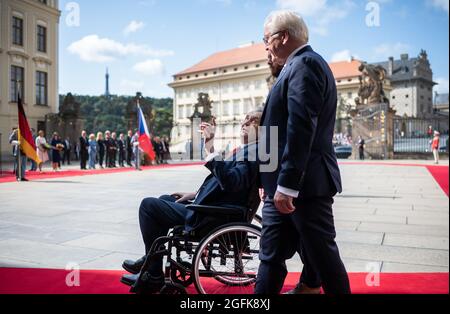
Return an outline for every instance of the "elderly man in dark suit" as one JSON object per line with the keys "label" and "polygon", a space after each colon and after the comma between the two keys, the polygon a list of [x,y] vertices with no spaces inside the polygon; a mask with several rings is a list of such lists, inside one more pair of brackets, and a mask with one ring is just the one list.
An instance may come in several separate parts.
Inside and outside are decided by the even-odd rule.
{"label": "elderly man in dark suit", "polygon": [[[293,12],[285,11],[276,11],[269,15],[265,22],[264,39],[266,50],[276,58],[285,61],[284,66],[267,99],[261,122],[262,130],[260,141],[266,148],[270,148],[270,159],[260,164],[260,179],[266,194],[263,210],[263,226],[260,250],[260,266],[254,293],[263,294],[279,293],[287,273],[285,260],[291,258],[300,244],[310,264],[314,266],[320,277],[324,291],[331,294],[350,293],[348,275],[339,255],[332,211],[333,198],[336,193],[342,191],[340,174],[332,144],[337,102],[337,94],[334,77],[326,61],[308,45],[308,30],[302,18]],[[277,166],[274,171],[264,169],[264,165],[275,162]],[[276,136],[269,131],[270,126],[278,127]]]}
{"label": "elderly man in dark suit", "polygon": [[[241,140],[242,144],[229,159],[221,160],[221,156],[214,148],[214,126],[207,124],[201,125],[206,141],[205,145],[206,161],[205,167],[211,172],[196,193],[175,193],[171,195],[165,195],[158,198],[145,198],[141,203],[139,210],[139,219],[141,232],[144,240],[146,253],[150,250],[152,244],[158,237],[166,235],[170,228],[180,225],[185,225],[185,231],[192,231],[195,226],[202,225],[202,219],[205,219],[205,223],[210,223],[211,221],[197,213],[186,208],[187,201],[193,201],[192,204],[203,205],[230,206],[246,211],[250,202],[259,201],[258,186],[257,180],[258,176],[257,147],[257,132],[262,112],[248,113],[241,127]],[[150,292],[158,291],[163,286],[164,282],[162,271],[162,257],[151,261],[146,289]],[[133,274],[125,274],[120,281],[131,286],[137,281],[138,275],[145,260],[145,256],[137,261],[126,260],[123,264],[124,269]]]}
{"label": "elderly man in dark suit", "polygon": [[79,138],[80,154],[80,166],[81,170],[87,170],[86,165],[88,157],[88,155],[89,141],[85,130],[84,129],[81,133],[81,137]]}

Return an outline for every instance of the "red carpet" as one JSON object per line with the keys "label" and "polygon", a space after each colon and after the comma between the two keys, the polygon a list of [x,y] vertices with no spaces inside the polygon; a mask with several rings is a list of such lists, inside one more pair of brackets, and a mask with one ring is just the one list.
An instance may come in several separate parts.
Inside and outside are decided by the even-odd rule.
{"label": "red carpet", "polygon": [[445,193],[449,196],[449,167],[435,166],[427,166],[428,171],[429,171]]}
{"label": "red carpet", "polygon": [[[68,287],[66,284],[66,277],[70,272],[65,270],[43,269],[0,268],[0,294],[125,294],[129,293],[129,288],[119,282],[120,278],[124,271],[84,270],[80,271],[80,286]],[[449,294],[449,273],[380,273],[380,286],[367,286],[365,282],[366,273],[351,273],[349,275],[353,294]],[[283,291],[293,288],[299,277],[299,273],[289,273]],[[188,293],[195,293],[195,289],[193,285],[188,288]],[[219,284],[213,279],[211,284]],[[233,288],[230,288],[229,293],[233,293]]]}
{"label": "red carpet", "polygon": [[[63,170],[55,172],[51,170],[46,170],[41,173],[37,172],[26,171],[26,178],[31,181],[43,179],[53,179],[65,177],[69,177],[91,175],[107,174],[124,172],[137,171],[133,168],[128,167],[124,168],[110,168],[90,170],[71,170]],[[174,167],[178,167],[198,165],[203,165],[205,162],[193,162],[189,163],[169,164],[150,166],[143,166],[142,169],[145,170],[157,169]],[[16,180],[15,176],[12,171],[6,171],[3,176],[0,176],[0,183],[15,182]]]}

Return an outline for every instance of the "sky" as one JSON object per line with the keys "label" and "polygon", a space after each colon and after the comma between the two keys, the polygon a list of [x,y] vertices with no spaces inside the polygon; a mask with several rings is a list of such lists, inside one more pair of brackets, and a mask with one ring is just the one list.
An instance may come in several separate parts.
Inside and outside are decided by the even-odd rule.
{"label": "sky", "polygon": [[137,90],[150,97],[173,97],[173,90],[166,85],[173,80],[173,75],[197,63],[215,52],[231,49],[252,42],[262,42],[264,20],[271,11],[282,9],[294,10],[303,16],[310,30],[310,45],[329,62],[347,60],[352,57],[369,62],[386,61],[391,55],[398,59],[403,52],[416,57],[423,48],[427,51],[437,85],[435,90],[439,92],[449,92],[449,0],[240,0],[80,0],[76,1],[60,0],[61,13],[59,39],[60,73],[59,90],[62,95],[69,92],[82,95],[102,95],[105,90],[105,73],[107,67],[110,75],[110,93],[120,95],[134,95]]}

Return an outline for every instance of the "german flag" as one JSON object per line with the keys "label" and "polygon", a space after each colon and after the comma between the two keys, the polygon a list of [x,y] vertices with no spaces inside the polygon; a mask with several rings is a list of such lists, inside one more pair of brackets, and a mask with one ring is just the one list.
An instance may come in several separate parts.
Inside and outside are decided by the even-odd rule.
{"label": "german flag", "polygon": [[19,94],[18,99],[18,112],[19,128],[18,137],[21,151],[29,158],[34,160],[38,165],[42,161],[38,158],[35,144],[24,110],[21,99]]}

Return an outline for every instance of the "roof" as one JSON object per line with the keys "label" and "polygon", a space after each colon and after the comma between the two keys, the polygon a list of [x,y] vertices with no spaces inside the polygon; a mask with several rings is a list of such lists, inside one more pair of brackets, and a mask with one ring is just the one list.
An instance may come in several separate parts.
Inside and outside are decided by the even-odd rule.
{"label": "roof", "polygon": [[209,70],[241,64],[250,63],[260,61],[267,61],[267,53],[265,47],[263,43],[259,43],[257,44],[252,44],[248,46],[233,49],[215,53],[191,67],[188,68],[174,75],[181,75]]}
{"label": "roof", "polygon": [[357,60],[352,60],[350,61],[343,61],[331,63],[329,63],[329,65],[331,69],[336,80],[344,78],[359,76],[362,74],[359,70],[359,66],[361,65],[361,61]]}
{"label": "roof", "polygon": [[[267,53],[263,43],[258,43],[247,46],[219,52],[213,54],[194,65],[174,75],[176,76],[194,73],[221,68],[233,66],[241,64],[246,64],[260,61],[265,63],[267,59]],[[331,63],[329,64],[335,78],[338,79],[353,77],[361,75],[361,73],[358,69],[362,62],[358,60],[352,60],[350,61],[344,61]]]}
{"label": "roof", "polygon": [[[414,67],[421,62],[420,58],[403,58],[399,60],[394,60],[393,69],[393,73],[390,78],[392,82],[401,81],[405,81],[413,79],[424,79],[430,82],[430,79],[426,77],[422,76],[414,76]],[[373,63],[375,65],[380,65],[384,67],[388,72],[389,65],[389,61]]]}

